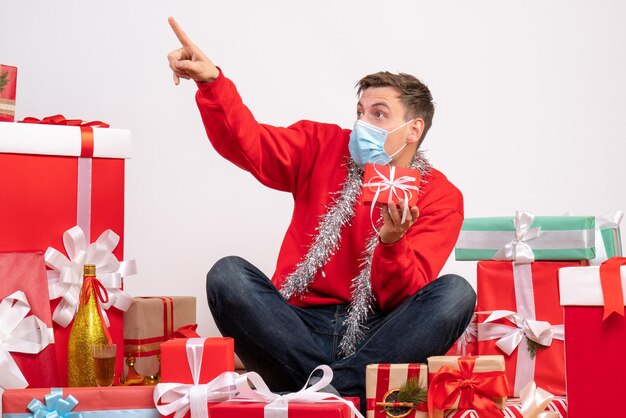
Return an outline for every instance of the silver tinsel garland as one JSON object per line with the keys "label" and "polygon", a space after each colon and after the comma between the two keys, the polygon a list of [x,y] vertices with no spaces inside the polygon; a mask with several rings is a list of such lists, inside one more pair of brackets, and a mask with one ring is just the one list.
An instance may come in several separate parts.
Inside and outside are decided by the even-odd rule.
{"label": "silver tinsel garland", "polygon": [[[350,159],[347,164],[348,174],[338,198],[334,198],[325,215],[323,215],[317,228],[318,233],[304,258],[296,266],[294,272],[287,277],[280,291],[281,295],[287,300],[294,296],[302,296],[307,290],[308,286],[313,280],[318,270],[326,264],[339,248],[342,228],[350,223],[354,215],[354,208],[361,193],[363,180],[363,170]],[[351,300],[346,320],[344,324],[345,332],[339,346],[340,356],[345,357],[354,354],[357,345],[364,335],[364,323],[372,309],[374,298],[371,288],[370,274],[373,254],[379,240],[375,230],[367,242],[360,265],[361,269],[359,274],[352,279],[351,290]],[[423,182],[430,169],[430,165],[422,152],[417,151],[409,167],[419,169]]]}

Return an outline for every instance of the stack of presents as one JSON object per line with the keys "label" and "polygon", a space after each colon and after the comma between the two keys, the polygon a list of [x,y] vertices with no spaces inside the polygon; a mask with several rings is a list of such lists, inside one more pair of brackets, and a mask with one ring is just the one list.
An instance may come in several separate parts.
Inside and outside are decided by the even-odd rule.
{"label": "stack of presents", "polygon": [[[110,128],[105,123],[66,119],[59,115],[41,120],[30,118],[14,123],[16,68],[0,65],[0,412],[3,417],[208,417],[361,417],[358,399],[337,397],[318,390],[332,382],[332,369],[321,364],[318,368],[323,377],[318,383],[286,395],[273,394],[255,371],[236,373],[232,338],[201,338],[195,333],[196,309],[194,297],[131,297],[123,288],[123,282],[137,271],[133,260],[124,260],[124,164],[130,156],[131,135],[128,130]],[[618,377],[626,374],[626,363],[621,361],[626,340],[623,290],[626,285],[626,262],[621,256],[619,229],[622,213],[616,212],[600,217],[563,216],[543,217],[521,212],[507,218],[465,219],[456,250],[456,260],[477,260],[477,307],[471,324],[447,355],[429,358],[426,364],[369,364],[366,377],[367,417],[572,417],[619,416],[621,387]],[[75,384],[93,368],[94,357],[79,348],[95,337],[116,345],[114,384]]]}

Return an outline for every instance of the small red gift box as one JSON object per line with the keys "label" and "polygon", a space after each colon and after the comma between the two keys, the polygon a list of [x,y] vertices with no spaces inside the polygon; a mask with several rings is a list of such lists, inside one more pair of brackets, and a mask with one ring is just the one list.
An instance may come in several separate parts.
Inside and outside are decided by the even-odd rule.
{"label": "small red gift box", "polygon": [[4,121],[13,122],[15,114],[16,93],[17,73],[17,68],[12,66],[4,65],[0,65],[0,121]]}
{"label": "small red gift box", "polygon": [[113,386],[111,387],[77,387],[58,389],[17,389],[5,391],[2,397],[2,408],[3,416],[31,417],[36,416],[55,416],[64,417],[77,416],[80,412],[85,416],[108,418],[128,416],[143,418],[157,418],[161,416],[155,408],[153,398],[154,386]]}
{"label": "small red gift box", "polygon": [[[403,364],[371,364],[366,367],[366,392],[367,418],[388,418],[382,406],[377,406],[376,403],[385,402],[385,397],[390,391],[398,389],[410,379],[416,379],[418,384],[426,391],[428,386],[428,369],[426,364],[412,363],[407,363]],[[410,418],[419,418],[428,416],[426,402],[413,410],[406,416]]]}
{"label": "small red gift box", "polygon": [[623,314],[626,283],[626,265],[621,267],[614,257],[600,266],[569,268],[560,269],[559,276],[561,302],[565,311],[567,394],[570,418],[623,416],[623,407],[619,401],[623,396],[623,377],[626,373],[626,363],[623,359],[626,342],[626,319]]}
{"label": "small red gift box", "polygon": [[382,165],[376,165],[368,163],[365,167],[363,186],[363,190],[361,198],[362,202],[366,204],[376,204],[383,205],[393,201],[398,205],[400,200],[406,200],[411,208],[417,205],[419,191],[420,177],[420,170],[401,167]]}
{"label": "small red gift box", "polygon": [[[290,402],[288,405],[288,418],[351,418],[353,415],[349,406],[341,402],[335,402],[306,403],[300,402]],[[265,408],[268,404],[261,402],[226,401],[209,405],[209,416],[212,418],[264,418]],[[359,399],[352,397],[345,397],[344,399],[351,401],[358,410]]]}
{"label": "small red gift box", "polygon": [[[48,344],[41,341],[37,350],[44,346],[43,350],[36,354],[29,350],[23,351],[23,347],[18,346],[26,340],[32,343],[41,338],[39,334],[40,325],[26,318],[31,315],[39,319],[46,327],[44,338],[52,337],[52,324],[43,254],[39,252],[7,253],[0,252],[0,301],[6,310],[0,320],[1,335],[12,359],[7,362],[0,362],[0,388],[50,387],[58,385],[57,365],[54,344]],[[18,290],[24,293],[24,300],[18,302],[15,294]],[[30,330],[30,337],[24,333],[24,326]],[[15,363],[17,370],[12,367],[11,360]],[[11,349],[15,344],[15,352]],[[29,320],[30,324],[22,323]],[[21,309],[22,313],[16,313]]]}
{"label": "small red gift box", "polygon": [[[111,253],[119,260],[123,260],[124,203],[124,159],[130,156],[130,132],[126,130],[93,128],[88,126],[60,126],[25,123],[2,123],[0,130],[0,191],[4,204],[0,205],[0,251],[31,250],[45,251],[50,247],[64,252],[64,232],[80,224],[86,235],[82,239],[88,244],[110,228],[119,235],[119,242]],[[61,326],[53,318],[59,379],[59,385],[67,385],[67,347],[71,325]],[[110,333],[118,348],[116,368],[116,378],[121,375],[123,368],[123,312],[112,306],[107,312],[111,324]],[[50,303],[53,313],[66,297],[75,301],[79,299],[71,292],[62,292]],[[49,119],[53,123],[76,123],[59,117]],[[98,277],[102,279],[103,270],[97,269]]]}
{"label": "small red gift box", "polygon": [[[518,264],[508,261],[479,261],[478,265],[477,282],[478,350],[479,355],[498,354],[505,356],[507,377],[509,381],[509,396],[519,396],[521,389],[534,380],[538,386],[555,395],[565,395],[565,369],[563,331],[563,310],[559,303],[558,272],[561,267],[581,266],[581,262],[556,262],[542,261],[525,264]],[[488,315],[482,312],[494,312]]]}
{"label": "small red gift box", "polygon": [[193,339],[177,338],[161,344],[161,382],[184,383],[189,384],[194,383],[190,366],[188,360],[188,346],[190,342],[204,340],[201,358],[201,366],[199,376],[199,383],[207,383],[222,373],[228,371],[234,371],[234,340],[231,338],[216,338]]}

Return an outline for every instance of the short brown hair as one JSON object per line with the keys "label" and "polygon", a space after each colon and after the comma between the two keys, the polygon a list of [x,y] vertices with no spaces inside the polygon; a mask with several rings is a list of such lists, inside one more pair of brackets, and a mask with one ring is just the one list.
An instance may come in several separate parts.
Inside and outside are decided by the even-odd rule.
{"label": "short brown hair", "polygon": [[407,109],[405,116],[406,119],[418,117],[424,119],[424,128],[420,142],[421,143],[432,124],[432,120],[434,113],[434,105],[431,93],[427,86],[414,76],[409,74],[404,73],[394,74],[386,71],[382,71],[373,74],[367,75],[357,82],[355,87],[359,88],[356,94],[360,96],[362,92],[371,87],[391,87],[396,89],[400,94],[400,99]]}

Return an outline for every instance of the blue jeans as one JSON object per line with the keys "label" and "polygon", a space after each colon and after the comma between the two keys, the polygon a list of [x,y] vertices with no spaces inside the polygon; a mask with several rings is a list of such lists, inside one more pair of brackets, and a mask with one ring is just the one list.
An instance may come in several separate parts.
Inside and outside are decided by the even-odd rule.
{"label": "blue jeans", "polygon": [[474,310],[476,294],[466,280],[456,275],[445,275],[431,282],[391,312],[376,312],[367,319],[365,337],[358,346],[355,354],[344,359],[337,357],[338,345],[343,335],[343,323],[347,313],[347,305],[331,305],[302,308],[291,305],[283,298],[268,278],[259,269],[240,257],[231,256],[219,260],[208,273],[206,287],[209,306],[218,328],[224,336],[234,337],[235,351],[247,369],[259,372],[272,391],[295,391],[301,389],[312,370],[320,364],[328,364],[334,371],[332,385],[344,396],[358,396],[361,400],[361,410],[365,405],[365,373],[367,364],[382,363],[423,363],[431,356],[444,354],[465,330]]}

